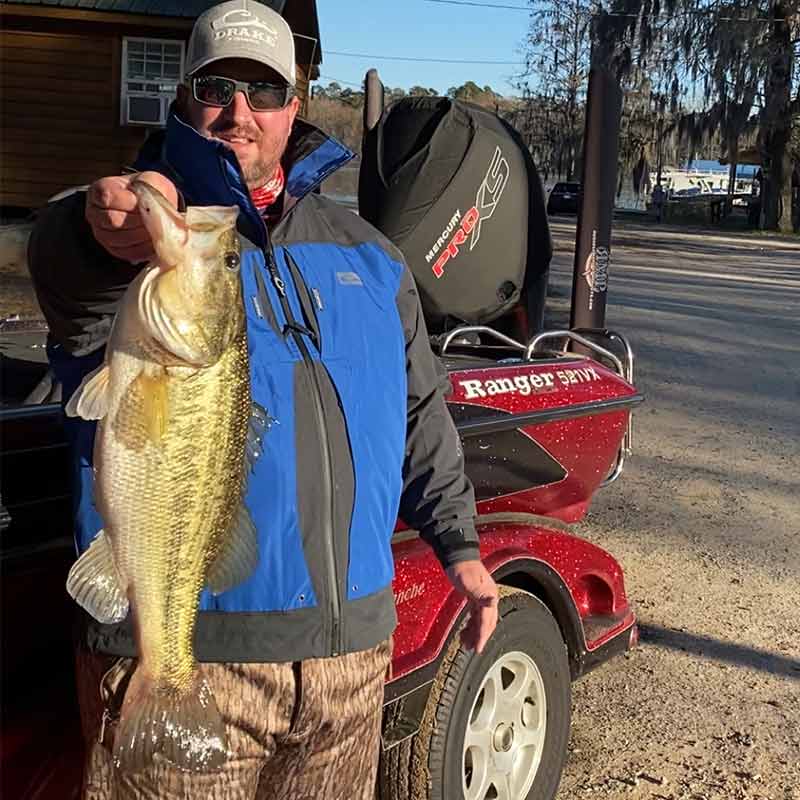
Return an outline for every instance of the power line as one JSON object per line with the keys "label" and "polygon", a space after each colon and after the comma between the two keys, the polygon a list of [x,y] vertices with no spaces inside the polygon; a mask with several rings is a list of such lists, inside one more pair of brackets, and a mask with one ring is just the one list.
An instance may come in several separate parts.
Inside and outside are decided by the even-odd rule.
{"label": "power line", "polygon": [[363,80],[360,82],[354,82],[334,77],[335,76],[325,75],[320,74],[319,78],[329,81],[351,86],[356,87],[360,89],[363,88]]}
{"label": "power line", "polygon": [[[475,0],[424,0],[424,2],[492,9],[513,10],[529,12],[533,11],[532,7],[479,2]],[[788,18],[762,17],[718,17],[718,21],[729,22],[767,23],[780,22],[787,22]],[[714,9],[710,7],[705,9],[685,9],[675,16],[704,16],[715,13]],[[636,19],[640,18],[640,14],[636,14],[621,12],[605,11],[606,16]],[[597,13],[603,10],[599,4]]]}
{"label": "power line", "polygon": [[510,65],[519,66],[525,62],[511,61],[476,60],[464,59],[449,59],[417,57],[391,56],[371,54],[345,52],[326,49],[325,53],[329,55],[334,55],[375,60],[382,60],[412,62],[444,63],[453,64],[484,65]]}
{"label": "power line", "polygon": [[487,8],[495,8],[508,10],[531,11],[531,7],[525,6],[508,5],[479,2],[475,2],[472,0],[427,0],[427,2],[478,7]]}

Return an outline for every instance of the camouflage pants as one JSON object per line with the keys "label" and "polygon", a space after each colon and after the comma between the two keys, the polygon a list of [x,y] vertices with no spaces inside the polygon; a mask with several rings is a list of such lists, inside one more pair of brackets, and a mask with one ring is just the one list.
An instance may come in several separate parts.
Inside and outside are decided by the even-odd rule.
{"label": "camouflage pants", "polygon": [[134,663],[78,652],[78,689],[84,734],[88,750],[83,789],[83,800],[268,800],[369,800],[373,799],[379,750],[383,687],[392,654],[389,640],[370,650],[327,659],[315,659],[294,663],[258,664],[205,664],[199,665],[212,689],[226,726],[230,756],[222,773],[184,773],[161,760],[143,773],[123,774],[113,767],[109,748],[111,736],[105,735],[105,745],[99,741],[104,709],[114,714]]}

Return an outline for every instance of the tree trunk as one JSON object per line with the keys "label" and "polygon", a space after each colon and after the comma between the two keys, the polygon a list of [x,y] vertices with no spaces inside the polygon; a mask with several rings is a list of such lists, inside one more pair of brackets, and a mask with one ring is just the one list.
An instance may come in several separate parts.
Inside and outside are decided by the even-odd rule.
{"label": "tree trunk", "polygon": [[765,179],[762,198],[763,218],[763,228],[770,230],[776,230],[787,233],[792,232],[791,203],[792,192],[791,185],[792,164],[788,146],[789,130],[772,131],[767,143],[764,174]]}
{"label": "tree trunk", "polygon": [[761,149],[763,157],[762,217],[764,229],[792,232],[791,185],[792,166],[789,145],[791,130],[790,97],[792,66],[792,51],[787,9],[781,0],[777,0],[773,5],[773,19],[771,35],[772,55],[765,87],[765,103],[761,121]]}
{"label": "tree trunk", "polygon": [[729,167],[729,184],[727,193],[729,197],[736,193],[737,179],[737,173],[738,165],[736,160],[731,160]]}
{"label": "tree trunk", "polygon": [[568,131],[567,135],[566,182],[572,182],[575,178],[574,168],[575,164],[575,153],[578,134],[576,123],[577,93],[572,87],[569,92],[567,103],[567,110],[566,114]]}

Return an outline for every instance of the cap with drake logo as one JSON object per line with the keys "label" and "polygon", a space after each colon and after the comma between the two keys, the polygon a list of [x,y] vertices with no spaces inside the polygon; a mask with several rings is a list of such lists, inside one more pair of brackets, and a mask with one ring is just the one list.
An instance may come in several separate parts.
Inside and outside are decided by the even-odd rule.
{"label": "cap with drake logo", "polygon": [[272,68],[292,86],[296,83],[295,51],[292,31],[283,17],[257,0],[230,0],[214,6],[197,18],[188,45],[185,74],[189,76],[210,63],[223,59],[236,58],[253,60]]}

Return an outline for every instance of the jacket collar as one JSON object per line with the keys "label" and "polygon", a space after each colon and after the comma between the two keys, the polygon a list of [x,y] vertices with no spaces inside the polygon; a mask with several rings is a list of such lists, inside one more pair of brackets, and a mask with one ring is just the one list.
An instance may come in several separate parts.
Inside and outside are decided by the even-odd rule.
{"label": "jacket collar", "polygon": [[[186,123],[172,110],[169,116],[166,132],[150,137],[140,153],[135,166],[136,170],[153,169],[164,172],[175,182],[189,204],[216,205],[238,205],[242,212],[239,227],[242,233],[255,242],[265,243],[265,233],[262,219],[252,203],[234,153],[220,142],[207,139]],[[286,179],[284,213],[315,188],[326,178],[355,156],[349,149],[311,124],[298,118],[294,124],[283,160]]]}

